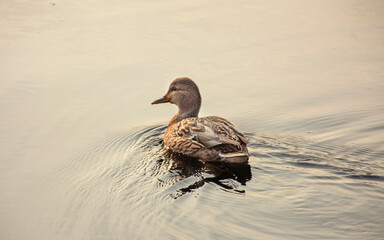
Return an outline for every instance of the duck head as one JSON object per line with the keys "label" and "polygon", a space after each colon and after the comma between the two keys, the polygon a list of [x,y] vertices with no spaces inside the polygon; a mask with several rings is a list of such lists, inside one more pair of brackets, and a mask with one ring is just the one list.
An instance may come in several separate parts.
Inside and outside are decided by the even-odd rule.
{"label": "duck head", "polygon": [[152,104],[156,104],[165,103],[169,102],[178,106],[179,110],[177,116],[179,120],[190,117],[197,117],[200,109],[201,103],[201,96],[198,88],[196,84],[190,79],[186,77],[181,77],[175,79],[170,85],[166,94],[161,98],[152,102]]}

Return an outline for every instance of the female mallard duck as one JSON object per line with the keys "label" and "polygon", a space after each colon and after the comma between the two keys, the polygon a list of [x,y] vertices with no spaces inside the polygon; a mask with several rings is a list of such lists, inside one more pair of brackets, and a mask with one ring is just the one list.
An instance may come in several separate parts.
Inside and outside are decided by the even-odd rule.
{"label": "female mallard duck", "polygon": [[178,106],[179,111],[171,120],[168,125],[164,135],[164,144],[172,150],[179,153],[198,158],[203,161],[219,161],[235,163],[247,162],[249,155],[247,145],[248,141],[243,134],[236,130],[233,124],[224,118],[213,116],[198,118],[198,114],[201,106],[201,98],[199,90],[196,84],[189,78],[184,77],[176,79],[171,83],[167,92],[164,97],[152,102],[152,104],[156,104],[169,102]]}

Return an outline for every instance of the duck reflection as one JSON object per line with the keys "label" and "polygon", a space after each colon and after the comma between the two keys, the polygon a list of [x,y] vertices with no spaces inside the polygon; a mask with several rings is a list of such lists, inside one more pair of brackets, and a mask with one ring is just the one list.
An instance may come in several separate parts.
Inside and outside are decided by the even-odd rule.
{"label": "duck reflection", "polygon": [[174,152],[168,149],[163,149],[165,158],[158,161],[158,164],[163,165],[167,165],[167,169],[177,173],[177,179],[174,183],[192,176],[201,176],[201,178],[188,186],[178,189],[176,194],[172,194],[172,198],[177,198],[185,194],[193,191],[201,187],[206,183],[213,183],[218,185],[224,190],[236,193],[245,193],[245,190],[240,190],[233,180],[245,186],[247,181],[251,180],[252,177],[250,165],[247,163],[224,163],[220,162],[204,163],[195,158],[189,156]]}

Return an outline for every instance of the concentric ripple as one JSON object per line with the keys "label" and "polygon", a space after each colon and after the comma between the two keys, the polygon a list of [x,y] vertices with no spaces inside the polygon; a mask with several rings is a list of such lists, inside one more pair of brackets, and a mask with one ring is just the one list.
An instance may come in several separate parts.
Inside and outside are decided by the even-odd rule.
{"label": "concentric ripple", "polygon": [[[384,164],[376,159],[378,154],[372,151],[340,146],[332,146],[292,137],[270,136],[259,133],[247,133],[251,157],[248,164],[204,164],[195,159],[170,152],[162,146],[162,137],[166,127],[161,125],[140,128],[119,134],[102,141],[70,160],[66,166],[61,167],[57,175],[62,187],[49,199],[64,204],[56,209],[58,218],[50,223],[63,237],[82,236],[89,238],[112,239],[126,237],[132,239],[149,239],[151,235],[163,238],[177,238],[194,239],[194,232],[189,230],[198,228],[209,233],[211,223],[223,231],[211,233],[207,237],[229,238],[246,237],[252,232],[258,236],[289,236],[288,227],[295,228],[295,233],[300,232],[306,233],[314,223],[325,229],[333,228],[339,229],[355,220],[356,228],[360,233],[369,233],[368,228],[380,231],[380,225],[373,220],[383,219],[371,205],[361,207],[361,203],[354,202],[353,198],[378,204],[384,199]],[[364,212],[365,218],[354,218],[351,212],[359,213],[358,205]],[[277,232],[275,224],[282,224],[281,233]],[[325,232],[323,237],[341,237]],[[328,213],[338,214],[332,218],[324,213],[325,209]],[[301,223],[304,229],[297,229]],[[269,229],[275,229],[272,234]],[[292,216],[291,220],[285,216]],[[331,205],[326,202],[333,201]]]}

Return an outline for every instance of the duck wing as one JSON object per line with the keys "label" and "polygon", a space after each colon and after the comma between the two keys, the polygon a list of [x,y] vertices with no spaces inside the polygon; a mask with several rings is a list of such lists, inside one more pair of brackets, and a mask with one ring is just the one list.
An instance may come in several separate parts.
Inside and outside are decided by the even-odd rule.
{"label": "duck wing", "polygon": [[222,136],[228,137],[231,139],[243,144],[248,144],[248,141],[244,135],[236,129],[234,125],[229,121],[221,117],[215,116],[209,116],[202,119],[207,119],[211,124],[215,131]]}
{"label": "duck wing", "polygon": [[246,138],[239,132],[235,128],[232,123],[227,120],[226,119],[214,116],[209,117],[201,118],[190,118],[184,119],[179,122],[179,126],[177,128],[177,134],[181,137],[188,138],[198,142],[209,148],[219,145],[228,144],[233,145],[239,148],[241,147],[239,146],[247,143]]}

